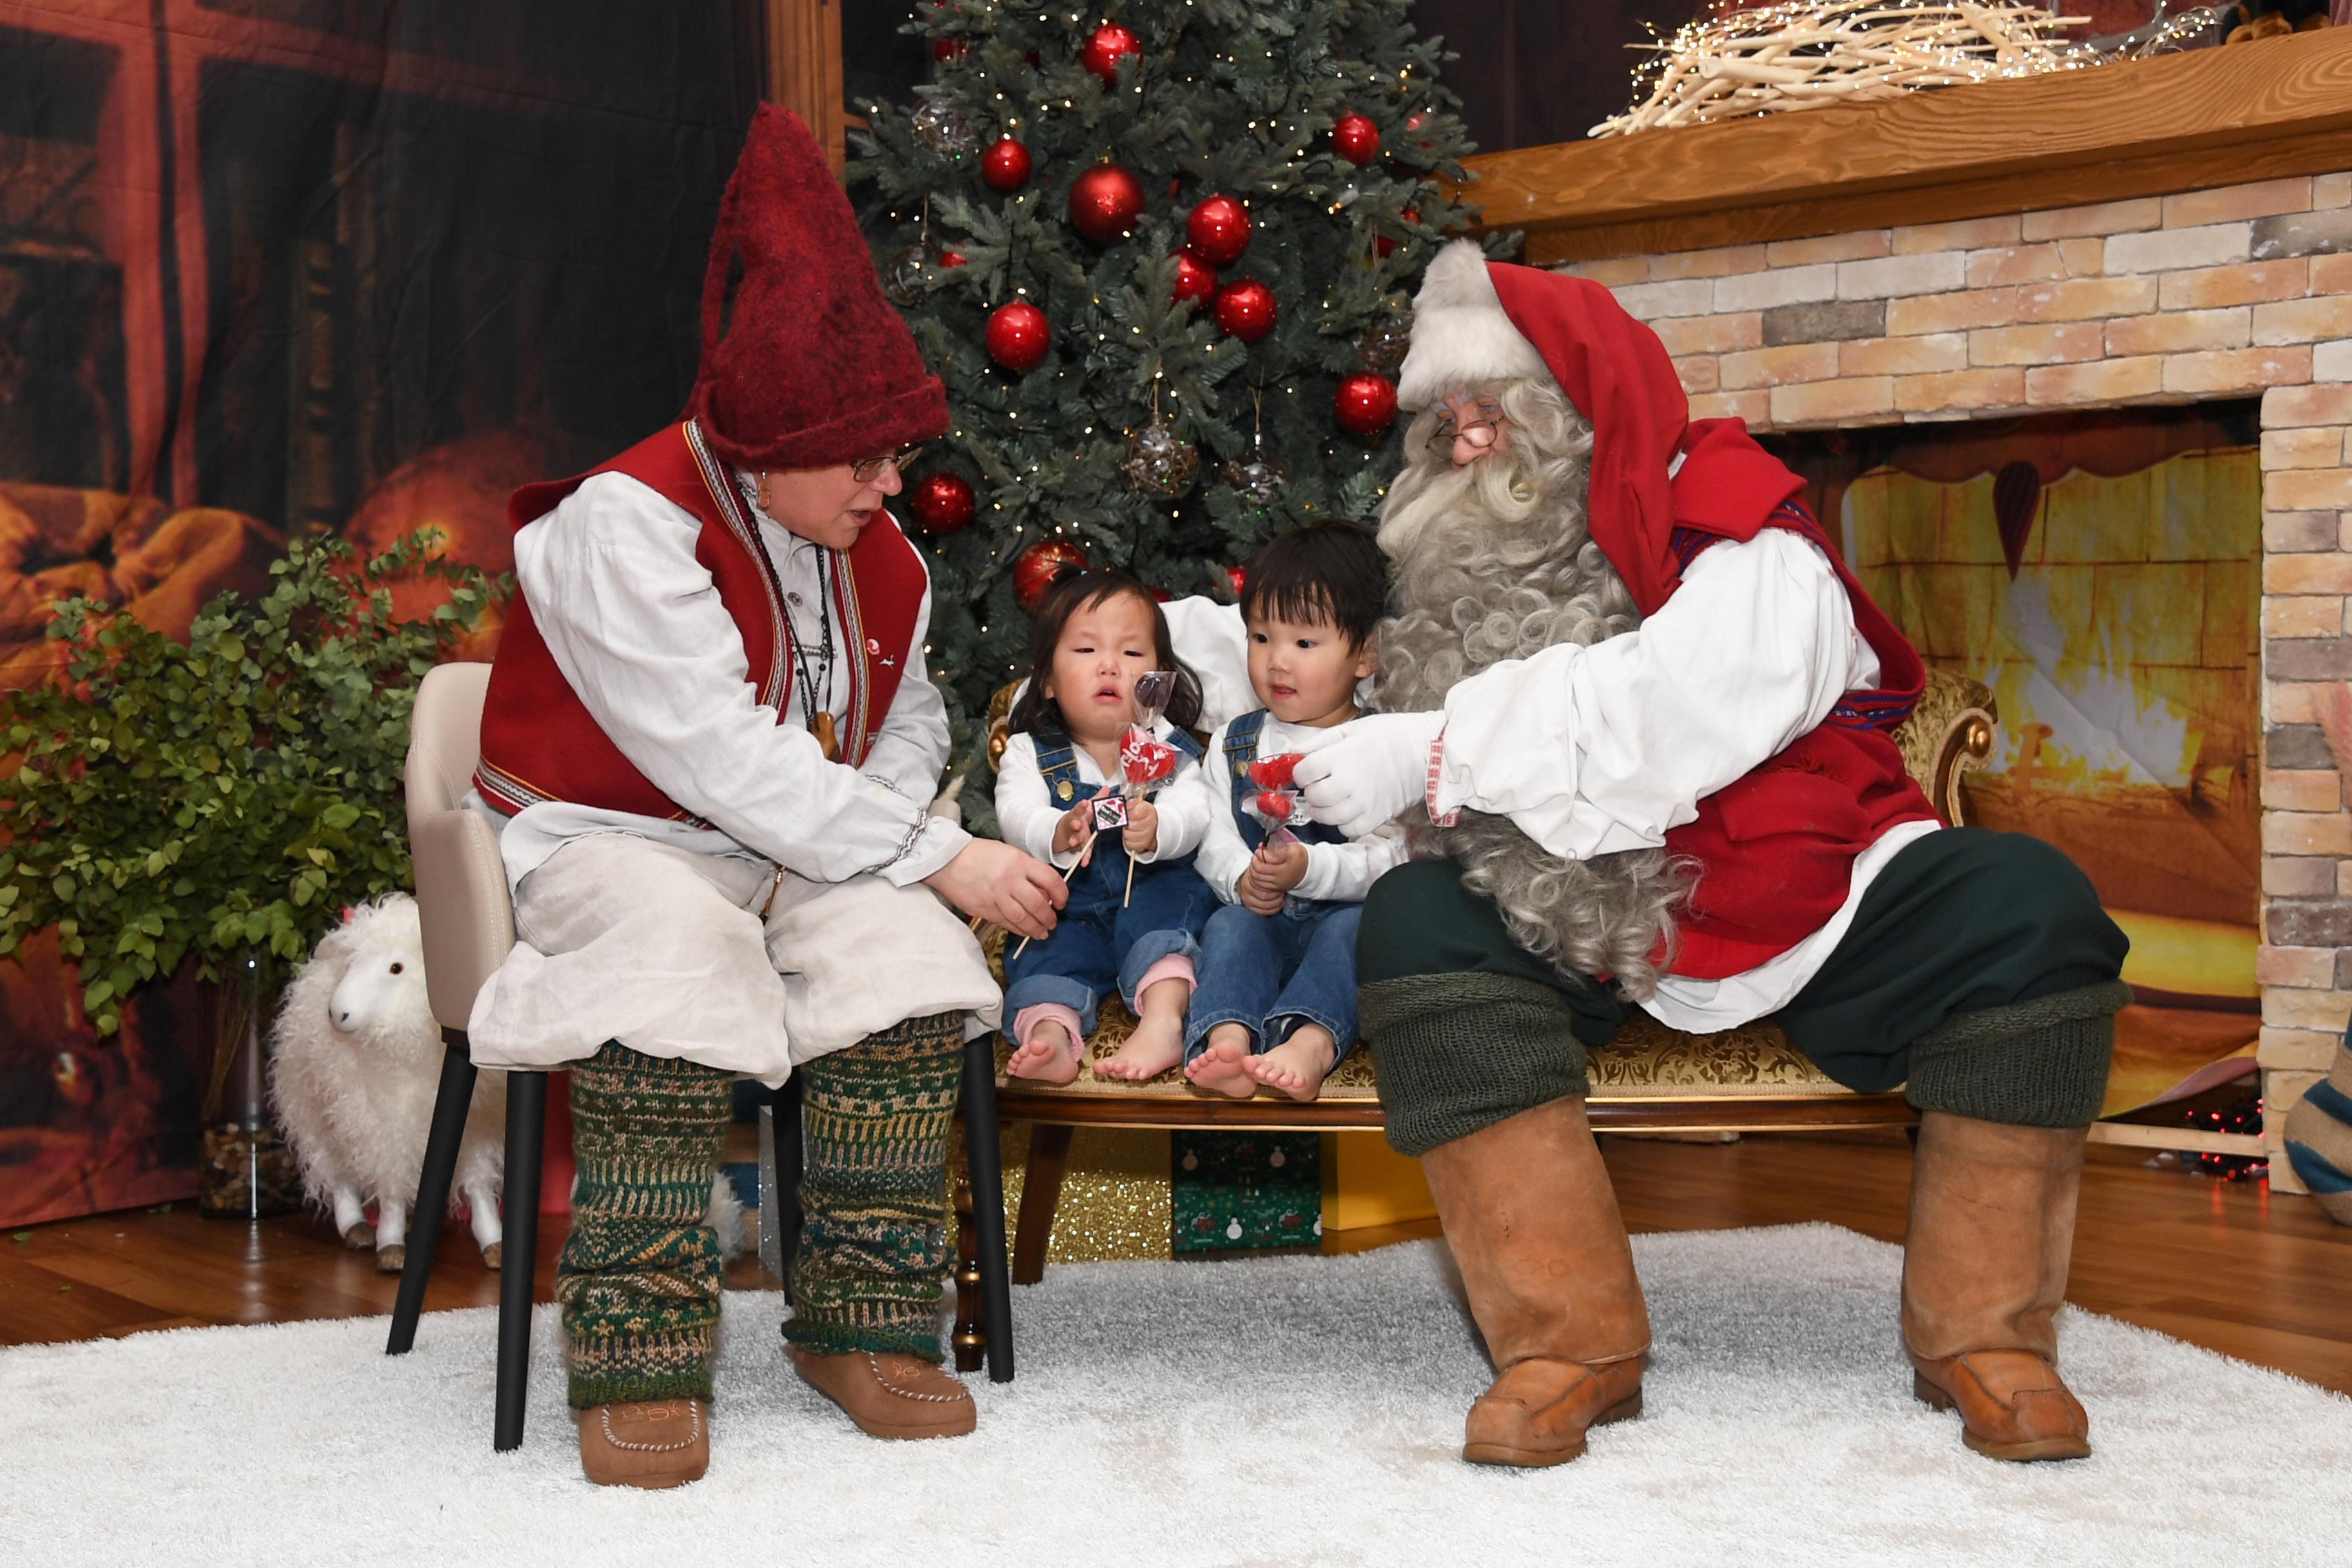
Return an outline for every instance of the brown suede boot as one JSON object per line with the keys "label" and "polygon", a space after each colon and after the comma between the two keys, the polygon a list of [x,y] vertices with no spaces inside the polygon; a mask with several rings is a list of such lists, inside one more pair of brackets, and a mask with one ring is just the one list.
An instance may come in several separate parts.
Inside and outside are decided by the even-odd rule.
{"label": "brown suede boot", "polygon": [[893,1352],[857,1352],[822,1355],[797,1345],[791,1347],[791,1361],[803,1380],[833,1400],[864,1433],[882,1438],[914,1439],[961,1436],[975,1430],[976,1406],[964,1385],[936,1364],[913,1355]]}
{"label": "brown suede boot", "polygon": [[1640,1413],[1642,1362],[1651,1341],[1646,1313],[1617,1203],[1588,1122],[1582,1096],[1562,1098],[1429,1150],[1422,1163],[1474,1314],[1499,1375],[1467,1415],[1464,1457],[1469,1462],[1528,1467],[1558,1465],[1583,1454],[1589,1426],[1631,1418]]}
{"label": "brown suede boot", "polygon": [[679,1486],[699,1479],[707,1470],[709,1456],[708,1405],[698,1399],[679,1399],[600,1405],[577,1412],[583,1474],[593,1483],[658,1489]]}
{"label": "brown suede boot", "polygon": [[1958,1408],[1967,1447],[1991,1458],[2017,1461],[2087,1458],[2087,1415],[2055,1372],[2054,1313],[2063,1300],[2087,1130],[2006,1125],[1932,1110],[1925,1112],[1916,1151],[1906,1251],[1902,1309],[1903,1338],[1915,1368],[1914,1394],[1937,1410]]}

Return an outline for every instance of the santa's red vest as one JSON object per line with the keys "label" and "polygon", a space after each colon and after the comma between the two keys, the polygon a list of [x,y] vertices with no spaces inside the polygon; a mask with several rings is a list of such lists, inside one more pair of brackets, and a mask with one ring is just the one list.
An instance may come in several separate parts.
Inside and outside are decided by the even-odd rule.
{"label": "santa's red vest", "polygon": [[[1935,819],[1937,814],[1905,765],[1890,732],[1907,717],[1924,688],[1925,669],[1914,647],[1864,592],[1808,511],[1791,500],[1774,511],[1763,525],[1798,531],[1827,554],[1850,600],[1856,627],[1879,658],[1881,685],[1874,690],[1847,692],[1827,721],[1750,773],[1697,803],[1697,818],[1665,834],[1665,847],[1696,866],[1696,881],[1676,917],[1677,942],[1664,967],[1675,975],[1712,981],[1740,973],[1786,952],[1826,924],[1849,896],[1854,859],[1888,829],[1905,822]],[[1702,551],[1732,536],[1683,526],[1675,530],[1672,546],[1685,566]]]}
{"label": "santa's red vest", "polygon": [[[648,781],[601,730],[553,660],[520,589],[509,607],[487,693],[476,785],[489,804],[510,814],[548,800],[661,818],[699,820]],[[548,513],[588,479],[606,471],[628,475],[688,511],[702,523],[694,555],[709,574],[742,639],[757,701],[782,712],[791,678],[792,648],[778,582],[730,475],[689,422],[668,427],[587,474],[520,489],[509,502],[509,523],[518,530]],[[887,515],[868,525],[852,551],[831,554],[833,610],[840,628],[851,692],[841,740],[846,763],[861,763],[888,713],[902,673],[913,655],[914,628],[928,579],[916,552]]]}

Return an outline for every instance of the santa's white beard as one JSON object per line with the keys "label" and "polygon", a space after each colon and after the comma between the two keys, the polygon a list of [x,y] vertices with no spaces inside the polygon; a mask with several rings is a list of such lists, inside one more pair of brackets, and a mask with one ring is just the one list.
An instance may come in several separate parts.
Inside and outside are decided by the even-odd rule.
{"label": "santa's white beard", "polygon": [[[1459,468],[1441,457],[1421,455],[1398,477],[1379,532],[1392,566],[1389,616],[1380,626],[1380,703],[1388,711],[1439,710],[1454,683],[1499,661],[1523,658],[1560,642],[1588,645],[1633,629],[1641,619],[1621,578],[1585,531],[1585,453],[1543,454],[1524,440]],[[1674,909],[1686,884],[1664,849],[1631,851],[1575,862],[1545,851],[1505,817],[1465,810],[1454,826],[1435,827],[1417,806],[1407,818],[1416,838],[1463,867],[1465,887],[1495,900],[1516,943],[1566,973],[1585,978],[1608,974],[1622,994],[1638,1002],[1655,991],[1658,941],[1672,942]]]}

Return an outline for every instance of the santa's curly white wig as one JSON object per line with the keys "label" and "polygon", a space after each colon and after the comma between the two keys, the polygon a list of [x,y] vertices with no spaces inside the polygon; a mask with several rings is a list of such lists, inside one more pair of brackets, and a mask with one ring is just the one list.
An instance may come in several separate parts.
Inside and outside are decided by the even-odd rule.
{"label": "santa's curly white wig", "polygon": [[[1642,618],[1620,576],[1586,531],[1585,499],[1592,437],[1590,426],[1549,375],[1482,382],[1462,389],[1499,403],[1508,433],[1499,448],[1463,467],[1432,441],[1444,410],[1425,408],[1406,433],[1408,458],[1383,510],[1378,539],[1392,563],[1389,612],[1379,631],[1381,706],[1390,711],[1435,710],[1456,682],[1488,667],[1561,643],[1590,644],[1633,630]],[[1674,911],[1687,879],[1664,849],[1630,851],[1578,861],[1547,853],[1505,817],[1465,811],[1455,825],[1439,829],[1418,806],[1408,819],[1417,837],[1464,867],[1465,886],[1496,901],[1515,942],[1570,975],[1610,975],[1622,994],[1638,1001],[1654,993],[1661,937],[1671,946]]]}

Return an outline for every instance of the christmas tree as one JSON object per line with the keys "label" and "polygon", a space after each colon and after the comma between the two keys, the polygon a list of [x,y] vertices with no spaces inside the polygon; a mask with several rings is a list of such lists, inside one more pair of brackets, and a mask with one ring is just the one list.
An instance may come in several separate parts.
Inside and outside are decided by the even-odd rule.
{"label": "christmas tree", "polygon": [[1229,572],[1274,533],[1310,520],[1373,517],[1400,458],[1393,376],[1405,350],[1411,296],[1428,258],[1472,216],[1444,192],[1470,145],[1438,77],[1439,40],[1416,37],[1403,0],[1122,0],[1108,15],[971,0],[947,0],[923,8],[911,28],[929,43],[936,76],[910,105],[869,104],[847,173],[891,291],[948,394],[954,426],[917,465],[903,500],[933,570],[932,667],[971,742],[992,690],[1021,672],[1034,600],[1062,561],[1122,568],[1172,595],[1234,592]]}

